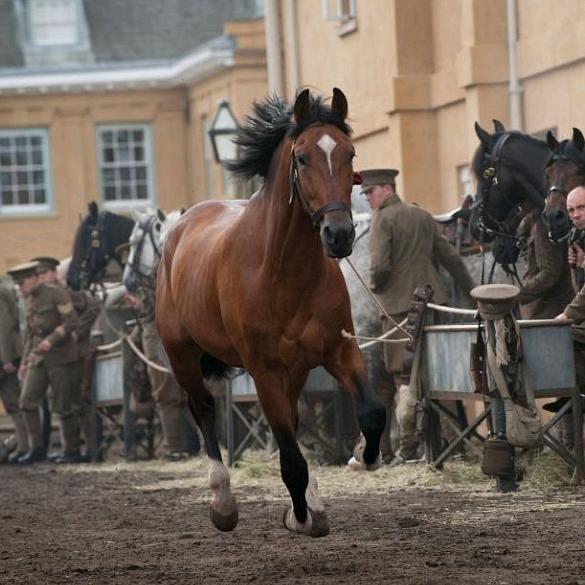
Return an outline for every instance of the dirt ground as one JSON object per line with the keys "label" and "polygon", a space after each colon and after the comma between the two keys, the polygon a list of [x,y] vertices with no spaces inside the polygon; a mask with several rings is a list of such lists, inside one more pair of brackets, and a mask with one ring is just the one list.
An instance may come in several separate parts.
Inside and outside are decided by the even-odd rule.
{"label": "dirt ground", "polygon": [[543,474],[533,470],[516,494],[496,494],[493,481],[482,477],[476,465],[452,463],[441,473],[431,471],[421,464],[382,469],[374,473],[354,472],[338,467],[320,467],[316,470],[331,525],[331,535],[320,540],[292,534],[283,529],[280,518],[288,503],[276,461],[252,456],[232,472],[232,484],[239,503],[240,523],[233,533],[218,533],[209,522],[205,459],[197,458],[182,463],[146,462],[64,466],[41,464],[27,468],[0,467],[0,583],[19,584],[168,584],[309,583],[319,585],[398,583],[407,584],[585,584],[585,488],[565,485],[569,476],[563,466]]}

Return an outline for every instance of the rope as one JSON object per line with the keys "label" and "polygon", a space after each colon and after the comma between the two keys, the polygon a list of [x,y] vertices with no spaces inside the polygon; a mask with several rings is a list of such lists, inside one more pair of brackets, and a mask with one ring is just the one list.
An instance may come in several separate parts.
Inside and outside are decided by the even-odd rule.
{"label": "rope", "polygon": [[152,368],[160,372],[168,374],[172,374],[171,370],[152,361],[137,347],[127,334],[125,334],[117,329],[111,322],[107,314],[105,307],[103,306],[102,311],[105,321],[108,326],[119,338],[119,339],[108,345],[112,346],[120,343],[123,341],[127,342],[130,347],[137,356],[145,363]]}
{"label": "rope", "polygon": [[380,311],[395,327],[397,329],[403,332],[407,337],[407,341],[413,341],[412,335],[407,331],[390,316],[385,310],[381,304],[372,292],[367,284],[361,275],[347,256],[345,259],[367,292],[370,297],[374,302]]}
{"label": "rope", "polygon": [[[364,336],[357,336],[350,333],[344,330],[341,332],[343,337],[348,339],[363,340],[367,340],[369,342],[358,345],[358,349],[363,349],[374,345],[377,343],[402,343],[410,340],[406,338],[398,339],[394,339],[388,340],[387,337],[391,336],[398,330],[398,326],[393,328],[382,335],[376,338]],[[407,317],[398,325],[403,326],[407,323]]]}
{"label": "rope", "polygon": [[116,347],[120,346],[122,341],[121,339],[118,339],[108,344],[100,345],[96,346],[96,350],[99,352],[105,352],[115,348]]}
{"label": "rope", "polygon": [[464,315],[475,316],[478,310],[470,309],[464,309],[445,306],[441,305],[437,305],[432,303],[427,303],[427,307],[440,312],[459,314]]}

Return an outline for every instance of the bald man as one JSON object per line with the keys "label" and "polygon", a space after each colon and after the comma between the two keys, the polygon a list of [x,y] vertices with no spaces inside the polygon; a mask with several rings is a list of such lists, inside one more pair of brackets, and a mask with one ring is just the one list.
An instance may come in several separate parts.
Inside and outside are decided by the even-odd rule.
{"label": "bald man", "polygon": [[[577,230],[585,231],[585,186],[579,186],[572,190],[567,197],[567,211],[570,219]],[[584,264],[585,258],[585,253],[582,247],[575,241],[570,247],[568,253],[569,262],[572,267],[579,268],[585,268]]]}

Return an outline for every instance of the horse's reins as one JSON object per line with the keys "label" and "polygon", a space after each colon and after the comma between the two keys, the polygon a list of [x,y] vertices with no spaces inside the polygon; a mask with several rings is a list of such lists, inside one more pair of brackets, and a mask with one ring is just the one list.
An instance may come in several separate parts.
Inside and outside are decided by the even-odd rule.
{"label": "horse's reins", "polygon": [[304,210],[309,216],[315,229],[319,230],[319,224],[324,215],[332,211],[339,210],[347,212],[352,220],[353,218],[351,207],[346,203],[340,200],[327,203],[315,211],[313,211],[303,195],[299,182],[298,169],[294,150],[295,144],[293,140],[291,147],[291,158],[289,174],[289,204],[292,204],[295,197],[299,200]]}

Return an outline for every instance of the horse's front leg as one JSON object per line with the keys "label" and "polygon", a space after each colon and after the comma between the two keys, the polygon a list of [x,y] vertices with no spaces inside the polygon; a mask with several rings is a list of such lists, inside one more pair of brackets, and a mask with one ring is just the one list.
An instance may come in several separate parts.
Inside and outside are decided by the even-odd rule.
{"label": "horse's front leg", "polygon": [[280,456],[281,476],[291,496],[292,507],[284,512],[283,521],[286,529],[316,537],[326,536],[329,532],[329,525],[323,504],[320,497],[316,480],[310,472],[298,445],[295,433],[298,422],[297,402],[308,373],[297,377],[296,383],[285,385],[282,381],[282,377],[255,372],[254,379],[259,398],[265,415],[278,445]]}
{"label": "horse's front leg", "polygon": [[381,464],[380,440],[386,424],[386,414],[384,406],[372,398],[368,387],[365,363],[357,345],[354,340],[344,340],[324,366],[343,388],[352,394],[356,403],[358,420],[363,439],[358,444],[354,452],[354,456],[362,465],[365,469],[370,471],[379,468]]}

